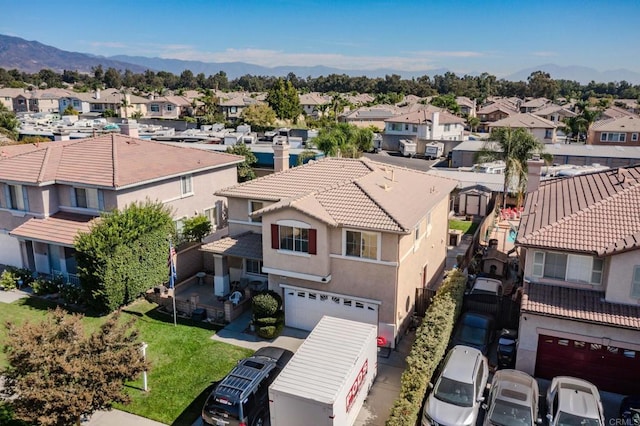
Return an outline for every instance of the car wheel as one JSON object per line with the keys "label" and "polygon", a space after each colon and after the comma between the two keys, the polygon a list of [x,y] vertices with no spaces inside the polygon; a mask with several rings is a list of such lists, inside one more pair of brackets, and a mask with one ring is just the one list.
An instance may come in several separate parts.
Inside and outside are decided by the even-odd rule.
{"label": "car wheel", "polygon": [[270,419],[267,419],[265,413],[260,413],[256,419],[253,424],[253,426],[270,426]]}

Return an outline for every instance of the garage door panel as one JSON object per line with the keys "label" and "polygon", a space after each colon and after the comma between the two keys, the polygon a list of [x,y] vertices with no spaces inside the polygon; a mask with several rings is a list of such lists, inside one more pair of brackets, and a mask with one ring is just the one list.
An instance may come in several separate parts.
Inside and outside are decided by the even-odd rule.
{"label": "garage door panel", "polygon": [[306,330],[312,330],[324,315],[334,316],[340,318],[378,325],[378,305],[370,302],[345,296],[322,292],[300,289],[284,288],[285,317],[286,325],[290,327]]}
{"label": "garage door panel", "polygon": [[613,392],[630,394],[640,392],[640,352],[628,349],[550,336],[540,335],[538,341],[535,376],[548,379],[561,375],[578,377],[594,383],[599,389]]}

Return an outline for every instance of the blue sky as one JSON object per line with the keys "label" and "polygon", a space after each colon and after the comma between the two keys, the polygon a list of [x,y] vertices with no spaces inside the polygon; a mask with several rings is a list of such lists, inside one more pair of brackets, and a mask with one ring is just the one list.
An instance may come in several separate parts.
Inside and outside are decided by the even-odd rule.
{"label": "blue sky", "polygon": [[322,65],[345,69],[390,68],[407,71],[423,71],[446,68],[459,73],[488,72],[499,77],[530,67],[546,64],[587,66],[601,71],[624,68],[640,73],[640,32],[637,24],[640,14],[640,0],[594,1],[590,0],[468,1],[415,0],[377,1],[346,0],[340,1],[164,0],[44,1],[0,0],[0,33],[37,41],[65,50],[108,56],[120,54],[219,62],[241,61],[265,66],[292,65]]}

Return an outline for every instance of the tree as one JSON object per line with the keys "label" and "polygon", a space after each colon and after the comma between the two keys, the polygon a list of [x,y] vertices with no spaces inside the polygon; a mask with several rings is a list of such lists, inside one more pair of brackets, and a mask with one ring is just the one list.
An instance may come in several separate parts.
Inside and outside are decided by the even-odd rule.
{"label": "tree", "polygon": [[250,105],[244,109],[241,114],[242,119],[247,123],[253,126],[264,129],[265,128],[271,127],[275,124],[276,116],[275,111],[268,105],[259,103]]}
{"label": "tree", "polygon": [[536,98],[543,97],[554,100],[557,96],[559,91],[558,83],[551,78],[550,74],[542,71],[534,71],[528,78],[528,95]]}
{"label": "tree", "polygon": [[201,96],[194,100],[194,105],[200,111],[195,115],[201,116],[201,121],[205,124],[212,124],[218,122],[224,121],[222,114],[218,112],[219,100],[214,91],[210,89],[200,89]]}
{"label": "tree", "polygon": [[237,144],[227,148],[226,152],[232,154],[243,156],[246,160],[238,165],[237,170],[238,181],[243,182],[251,180],[256,178],[256,175],[252,167],[257,162],[257,158],[249,148],[244,144]]}
{"label": "tree", "polygon": [[77,110],[76,111],[70,103],[64,110],[62,115],[79,115],[79,113]]}
{"label": "tree", "polygon": [[435,106],[446,109],[454,114],[460,114],[461,109],[458,103],[457,103],[455,95],[453,93],[449,93],[449,94],[437,96],[432,99],[430,103]]}
{"label": "tree", "polygon": [[18,134],[17,129],[19,128],[20,124],[14,113],[8,109],[5,105],[0,103],[0,133],[6,136],[12,140],[17,140]]}
{"label": "tree", "polygon": [[266,100],[270,107],[274,110],[277,117],[286,120],[291,120],[295,123],[302,112],[297,91],[290,81],[285,81],[282,79],[278,79],[275,85],[268,93]]}
{"label": "tree", "polygon": [[210,234],[212,224],[206,216],[202,215],[198,215],[191,218],[183,219],[183,228],[182,233],[185,238],[189,241],[197,242],[201,242],[205,236]]}
{"label": "tree", "polygon": [[477,154],[475,160],[480,163],[501,160],[505,162],[503,207],[506,207],[506,196],[509,192],[509,189],[515,187],[520,200],[526,189],[527,179],[527,160],[531,159],[534,154],[538,154],[544,159],[549,161],[551,156],[543,152],[543,144],[537,139],[525,128],[516,128],[506,127],[504,128],[494,128],[491,133],[489,140]]}
{"label": "tree", "polygon": [[42,322],[7,323],[7,337],[4,350],[7,356],[8,367],[2,373],[5,379],[3,394],[7,397],[16,418],[46,426],[66,426],[72,424],[80,425],[82,416],[88,416],[99,410],[110,409],[114,403],[127,403],[130,399],[124,391],[125,382],[132,380],[149,367],[141,354],[138,332],[133,327],[133,319],[125,322],[119,320],[119,313],[113,315],[95,332],[89,335],[85,334],[81,314],[69,315],[59,308],[48,313]]}
{"label": "tree", "polygon": [[320,130],[317,137],[313,139],[313,144],[325,153],[326,156],[338,156],[352,158],[358,158],[363,152],[372,150],[373,144],[373,131],[368,128],[360,128],[356,126],[345,123],[340,123]]}
{"label": "tree", "polygon": [[168,275],[166,264],[168,246],[167,237],[175,233],[175,228],[170,209],[161,203],[148,201],[134,203],[121,210],[115,210],[103,214],[92,226],[88,233],[82,233],[75,239],[76,258],[82,293],[82,302],[98,313],[110,312],[133,301],[146,290],[167,280]]}

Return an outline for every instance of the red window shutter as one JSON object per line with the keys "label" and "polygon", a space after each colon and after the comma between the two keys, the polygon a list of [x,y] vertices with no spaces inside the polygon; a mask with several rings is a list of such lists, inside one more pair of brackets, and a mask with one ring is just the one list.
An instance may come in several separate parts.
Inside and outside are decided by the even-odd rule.
{"label": "red window shutter", "polygon": [[309,240],[308,245],[309,254],[316,255],[317,253],[317,230],[315,229],[309,229],[308,236]]}
{"label": "red window shutter", "polygon": [[271,224],[271,245],[272,249],[279,249],[279,226],[276,224]]}

